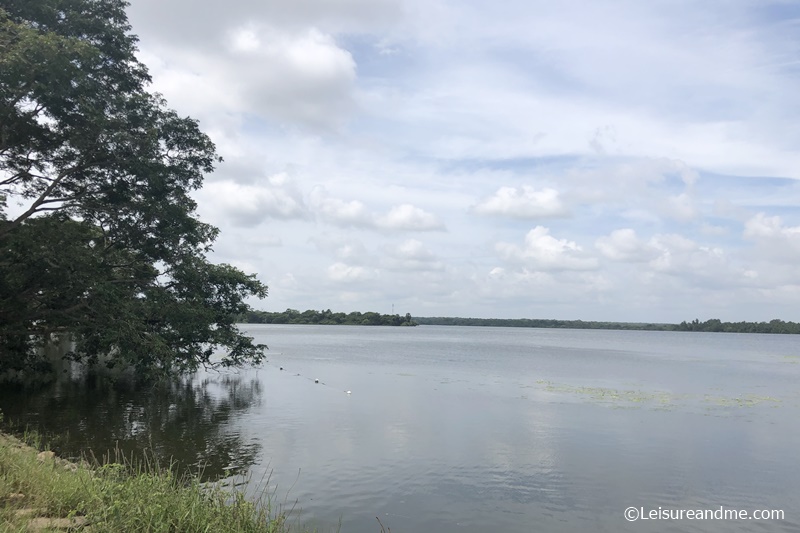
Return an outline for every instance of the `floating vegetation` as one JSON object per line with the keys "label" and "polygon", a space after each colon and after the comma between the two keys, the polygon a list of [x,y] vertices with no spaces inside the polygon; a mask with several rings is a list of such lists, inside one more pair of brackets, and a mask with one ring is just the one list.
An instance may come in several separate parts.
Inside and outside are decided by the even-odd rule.
{"label": "floating vegetation", "polygon": [[708,405],[720,407],[752,407],[763,404],[767,404],[776,407],[781,403],[780,399],[774,397],[751,394],[745,394],[737,396],[676,394],[663,391],[644,391],[637,389],[618,389],[607,387],[601,387],[579,386],[555,383],[547,380],[537,380],[537,384],[546,392],[559,394],[567,394],[588,399],[593,403],[608,405],[618,408],[645,406],[657,410],[672,410],[680,403],[697,401]]}
{"label": "floating vegetation", "polygon": [[785,363],[794,364],[800,364],[800,356],[784,356],[783,360],[784,360]]}
{"label": "floating vegetation", "polygon": [[545,380],[541,380],[537,383],[544,385],[544,389],[549,392],[579,394],[596,401],[612,403],[625,402],[637,403],[654,402],[665,404],[671,403],[673,397],[668,393],[659,392],[655,393],[650,393],[639,390],[623,390],[601,387],[574,386],[562,384],[556,384]]}
{"label": "floating vegetation", "polygon": [[731,406],[746,407],[754,406],[762,403],[769,402],[776,406],[781,403],[780,399],[768,396],[764,396],[749,394],[735,397],[726,397],[706,395],[704,399],[707,402],[715,405],[727,407]]}

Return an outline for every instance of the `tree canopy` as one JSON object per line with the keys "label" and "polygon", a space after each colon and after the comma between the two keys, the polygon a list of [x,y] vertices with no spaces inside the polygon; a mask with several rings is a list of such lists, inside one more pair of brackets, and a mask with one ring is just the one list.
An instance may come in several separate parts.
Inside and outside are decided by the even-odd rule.
{"label": "tree canopy", "polygon": [[[0,0],[0,370],[23,370],[42,364],[36,348],[57,333],[70,334],[75,342],[72,358],[89,363],[130,364],[143,371],[168,373],[194,369],[201,365],[235,365],[262,360],[264,348],[238,332],[234,319],[249,309],[244,300],[250,296],[265,297],[268,289],[254,277],[227,265],[212,264],[207,258],[219,230],[199,220],[191,194],[220,160],[213,143],[200,129],[197,122],[170,109],[162,97],[149,91],[148,69],[135,57],[137,38],[131,34],[123,0]],[[227,352],[220,360],[211,357],[220,346]]]}

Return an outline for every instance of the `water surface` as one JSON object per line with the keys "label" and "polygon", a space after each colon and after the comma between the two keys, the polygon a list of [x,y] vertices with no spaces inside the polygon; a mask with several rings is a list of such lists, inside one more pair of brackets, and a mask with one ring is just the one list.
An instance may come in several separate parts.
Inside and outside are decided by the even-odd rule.
{"label": "water surface", "polygon": [[[287,506],[301,522],[331,532],[341,518],[343,532],[378,532],[377,517],[394,532],[663,531],[800,531],[800,468],[794,458],[800,446],[800,337],[774,335],[427,326],[412,328],[337,326],[248,325],[245,330],[270,347],[269,362],[261,368],[228,375],[204,374],[179,386],[151,391],[107,389],[94,393],[73,385],[25,396],[0,392],[0,406],[8,415],[52,431],[71,432],[70,446],[105,449],[110,445],[152,446],[187,463],[208,464],[207,476],[244,473]],[[623,511],[628,507],[783,509],[783,521],[624,521]]]}

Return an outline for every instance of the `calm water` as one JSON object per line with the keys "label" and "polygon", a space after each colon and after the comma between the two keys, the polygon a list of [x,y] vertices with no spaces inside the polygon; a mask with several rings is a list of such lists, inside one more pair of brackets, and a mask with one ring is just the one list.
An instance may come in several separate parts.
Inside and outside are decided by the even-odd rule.
{"label": "calm water", "polygon": [[[206,476],[244,474],[291,509],[299,522],[332,532],[341,517],[343,532],[377,532],[376,516],[394,532],[667,531],[800,531],[800,337],[734,334],[450,327],[384,328],[377,327],[254,325],[245,330],[270,346],[270,361],[261,369],[226,375],[205,374],[176,386],[151,388],[68,385],[34,393],[0,391],[0,405],[7,417],[65,436],[58,442],[63,454],[89,446],[99,453],[117,445],[124,449],[145,446],[189,464],[204,464]],[[783,509],[783,521],[624,521],[623,511],[630,506],[652,509]]]}

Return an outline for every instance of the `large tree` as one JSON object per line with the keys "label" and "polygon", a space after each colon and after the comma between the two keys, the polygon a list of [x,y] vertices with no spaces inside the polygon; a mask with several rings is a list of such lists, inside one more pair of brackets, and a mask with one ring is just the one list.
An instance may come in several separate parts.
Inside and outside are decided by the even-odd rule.
{"label": "large tree", "polygon": [[[73,358],[90,363],[131,364],[143,371],[176,372],[211,364],[235,365],[262,360],[264,348],[238,332],[233,319],[249,308],[243,301],[250,296],[266,297],[267,288],[255,278],[227,265],[212,265],[206,257],[219,230],[198,220],[191,194],[220,160],[213,144],[192,118],[178,116],[160,96],[147,90],[150,79],[147,69],[135,56],[137,39],[130,31],[123,0],[0,0],[0,369],[27,369],[42,363],[36,347],[57,333],[70,334],[75,342]],[[221,359],[213,355],[221,346],[227,354]]]}

